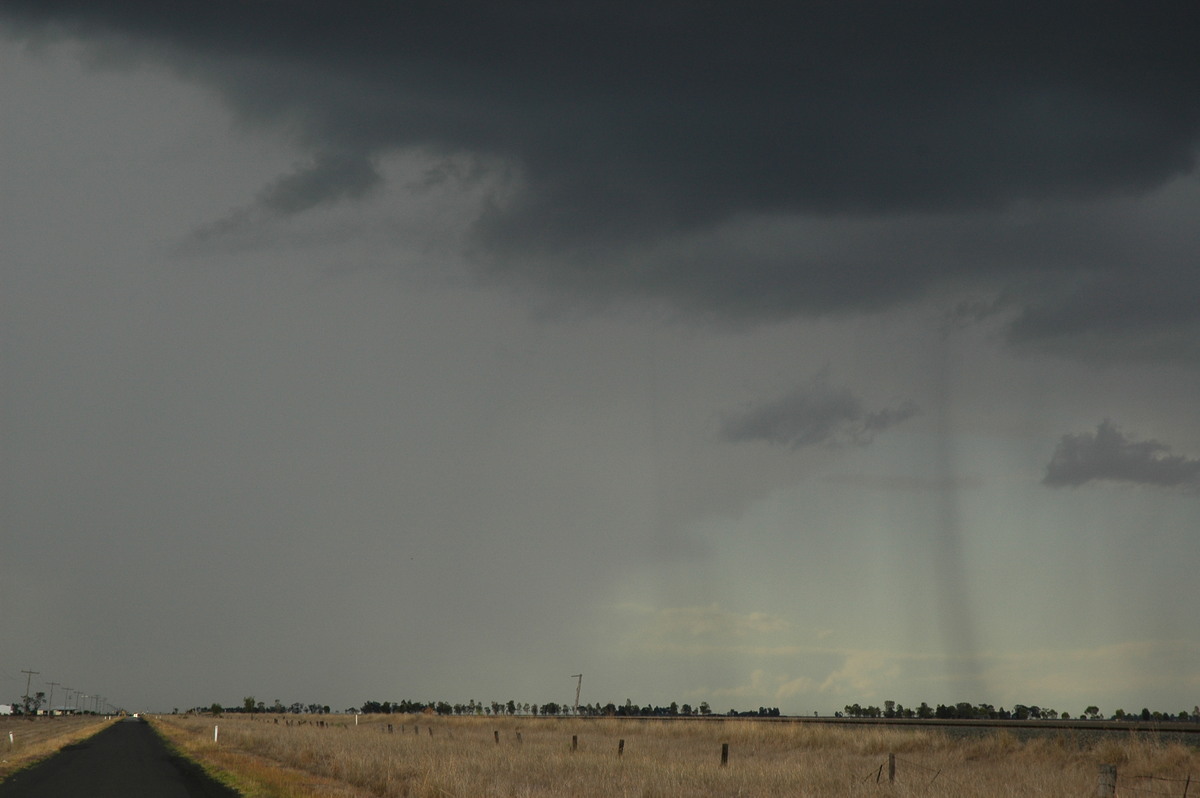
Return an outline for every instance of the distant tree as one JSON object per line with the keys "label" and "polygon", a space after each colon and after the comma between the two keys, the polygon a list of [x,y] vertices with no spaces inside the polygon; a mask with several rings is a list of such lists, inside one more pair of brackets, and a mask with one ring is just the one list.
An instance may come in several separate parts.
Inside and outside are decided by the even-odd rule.
{"label": "distant tree", "polygon": [[549,702],[542,705],[541,710],[544,715],[557,715],[560,709],[558,704],[554,702]]}
{"label": "distant tree", "polygon": [[934,711],[926,702],[922,702],[917,710],[917,717],[923,719],[929,719],[934,717]]}
{"label": "distant tree", "polygon": [[891,719],[896,717],[895,706],[896,708],[896,702],[892,700],[885,700],[884,705],[883,716],[886,718]]}
{"label": "distant tree", "polygon": [[1147,721],[1151,720],[1151,711],[1147,708],[1143,708],[1140,715],[1142,721]]}
{"label": "distant tree", "polygon": [[223,715],[224,709],[222,705],[218,703],[213,703],[210,708],[211,714],[215,717],[220,717]]}
{"label": "distant tree", "polygon": [[257,704],[253,696],[248,696],[243,699],[244,712],[249,713],[254,713],[256,710]]}
{"label": "distant tree", "polygon": [[32,720],[38,713],[44,701],[45,696],[44,692],[39,691],[33,696],[25,695],[20,705],[21,714]]}
{"label": "distant tree", "polygon": [[1115,720],[1122,721],[1126,720],[1126,712],[1122,708],[1118,708],[1115,712],[1113,716]]}
{"label": "distant tree", "polygon": [[702,701],[699,706],[699,711],[700,715],[705,716],[711,715],[711,708],[707,701]]}
{"label": "distant tree", "polygon": [[1100,711],[1098,707],[1094,705],[1090,705],[1085,709],[1083,714],[1089,719],[1096,719],[1099,717]]}

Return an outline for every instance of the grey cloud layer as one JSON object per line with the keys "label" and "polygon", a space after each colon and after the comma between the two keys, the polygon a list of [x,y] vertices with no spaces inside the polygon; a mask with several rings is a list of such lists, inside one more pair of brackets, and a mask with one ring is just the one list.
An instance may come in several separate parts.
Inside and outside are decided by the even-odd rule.
{"label": "grey cloud layer", "polygon": [[[476,225],[477,239],[498,270],[592,293],[654,295],[704,313],[755,318],[876,308],[896,303],[939,284],[973,282],[997,294],[1014,319],[1012,340],[1033,343],[1097,331],[1141,336],[1140,320],[1152,319],[1167,348],[1196,331],[1200,304],[1177,301],[1200,292],[1191,257],[1142,251],[1149,222],[1140,218],[1098,219],[1088,204],[1153,189],[1193,170],[1200,131],[1200,17],[1193,3],[865,4],[517,3],[173,3],[7,0],[0,9],[20,30],[54,28],[171,63],[181,74],[213,84],[245,118],[296,130],[315,154],[314,163],[264,189],[259,205],[278,214],[303,211],[325,201],[362,196],[378,179],[371,159],[401,148],[474,155],[512,165],[515,177],[503,199],[489,205]],[[1008,210],[1023,203],[1055,218],[1016,232]],[[767,238],[745,237],[755,218],[774,226]],[[1106,312],[1134,284],[1142,301]]]}
{"label": "grey cloud layer", "polygon": [[817,445],[867,444],[878,434],[916,414],[918,409],[911,403],[870,411],[864,409],[862,401],[848,389],[834,387],[822,373],[809,383],[773,401],[727,415],[722,419],[721,434],[728,441],[758,441],[787,446],[795,449]]}
{"label": "grey cloud layer", "polygon": [[1043,483],[1052,487],[1076,487],[1098,479],[1164,487],[1183,487],[1200,488],[1200,460],[1169,454],[1169,447],[1154,440],[1135,441],[1125,435],[1108,419],[1099,424],[1095,432],[1063,435],[1047,467]]}

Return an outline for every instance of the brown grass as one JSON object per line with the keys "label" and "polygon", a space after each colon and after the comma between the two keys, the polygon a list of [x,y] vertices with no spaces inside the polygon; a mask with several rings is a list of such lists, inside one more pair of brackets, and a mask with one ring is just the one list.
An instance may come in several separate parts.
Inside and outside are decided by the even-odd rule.
{"label": "brown grass", "polygon": [[[1149,776],[1181,782],[1153,781],[1155,791],[1178,796],[1189,773],[1200,777],[1200,751],[1148,737],[1118,736],[1090,746],[1069,737],[1022,740],[1006,730],[957,739],[935,729],[728,720],[682,721],[619,719],[453,718],[391,715],[385,716],[326,717],[324,728],[301,716],[212,717],[160,716],[154,724],[190,755],[211,766],[233,773],[238,786],[254,795],[298,797],[331,795],[394,798],[547,798],[567,795],[579,798],[696,798],[747,796],[928,796],[932,798],[1092,795],[1095,790],[1098,764],[1119,765],[1119,785],[1147,785],[1126,780]],[[888,783],[888,754],[896,756],[896,782]],[[720,766],[721,743],[729,743],[729,766]],[[220,725],[220,743],[213,744],[213,725]],[[618,742],[624,739],[624,754],[618,758]],[[572,735],[578,739],[578,750],[571,751]]]}
{"label": "brown grass", "polygon": [[0,782],[15,772],[55,753],[64,747],[94,734],[116,720],[93,716],[52,717],[42,717],[32,720],[15,717],[0,717]]}

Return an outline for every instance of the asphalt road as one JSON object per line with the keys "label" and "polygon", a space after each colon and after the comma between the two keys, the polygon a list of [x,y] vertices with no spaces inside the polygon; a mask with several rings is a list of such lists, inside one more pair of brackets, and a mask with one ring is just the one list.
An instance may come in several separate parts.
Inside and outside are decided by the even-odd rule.
{"label": "asphalt road", "polygon": [[54,756],[32,767],[16,773],[0,784],[0,798],[189,798],[238,798],[238,793],[214,781],[197,765],[171,752],[146,722],[136,719],[129,719],[116,723],[88,739],[67,747]]}

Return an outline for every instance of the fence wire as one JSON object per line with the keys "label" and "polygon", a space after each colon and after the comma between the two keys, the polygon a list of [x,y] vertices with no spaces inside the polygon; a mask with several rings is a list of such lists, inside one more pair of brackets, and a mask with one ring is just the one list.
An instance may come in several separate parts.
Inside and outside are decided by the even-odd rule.
{"label": "fence wire", "polygon": [[[1171,798],[1187,798],[1192,779],[1190,775],[1182,778],[1151,775],[1123,776],[1118,775],[1118,787],[1120,792],[1147,795],[1169,796]],[[896,782],[900,781],[901,766],[933,774],[925,786],[930,788],[936,780],[965,789],[968,785],[964,782],[946,774],[945,769],[932,767],[912,760],[894,757],[896,768]],[[884,760],[878,767],[873,769],[860,779],[859,783],[865,783],[873,779],[878,783],[883,783],[883,774],[888,765],[888,760]],[[1185,785],[1181,791],[1166,791],[1162,789],[1153,789],[1149,786],[1133,786],[1140,782],[1159,782]],[[1088,787],[1079,794],[1089,796],[1094,795],[1094,788]],[[1200,798],[1200,787],[1195,795]]]}
{"label": "fence wire", "polygon": [[[1142,795],[1155,795],[1170,796],[1174,798],[1187,797],[1191,781],[1190,774],[1185,778],[1162,777],[1153,775],[1133,776],[1121,777],[1118,773],[1118,785],[1121,791],[1128,793],[1136,793]],[[1153,789],[1148,786],[1142,787],[1133,785],[1127,782],[1163,782],[1171,784],[1184,784],[1182,792],[1166,791],[1159,789]]]}

